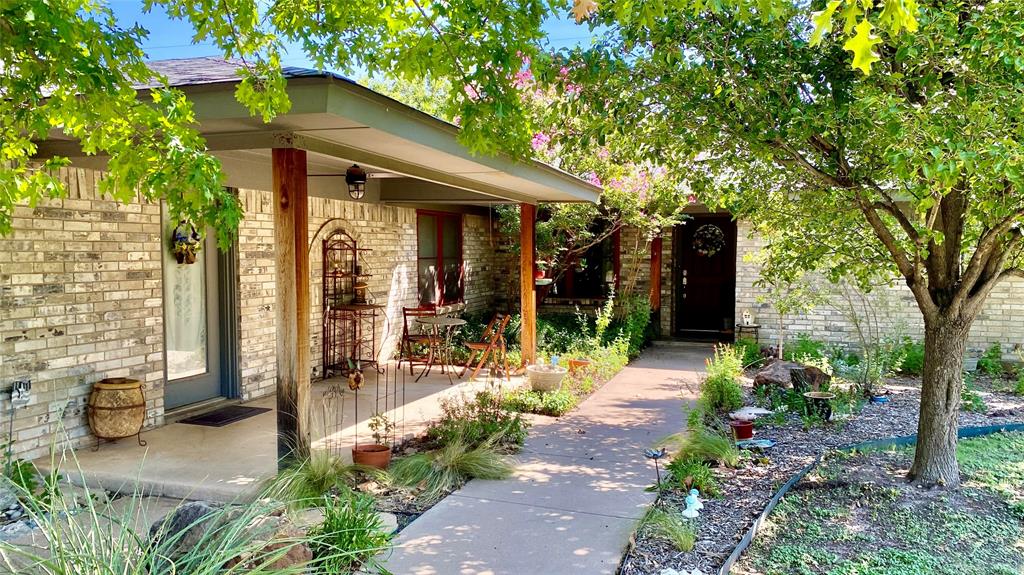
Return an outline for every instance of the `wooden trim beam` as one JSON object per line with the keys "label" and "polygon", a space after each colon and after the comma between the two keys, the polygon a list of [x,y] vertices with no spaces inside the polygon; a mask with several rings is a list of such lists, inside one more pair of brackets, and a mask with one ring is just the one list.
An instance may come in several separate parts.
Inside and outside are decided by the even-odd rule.
{"label": "wooden trim beam", "polygon": [[536,360],[536,315],[537,311],[534,274],[535,264],[535,230],[536,206],[522,202],[520,206],[521,226],[520,234],[521,316],[521,352],[523,364],[534,364]]}
{"label": "wooden trim beam", "polygon": [[310,439],[309,431],[310,357],[309,336],[310,312],[308,238],[307,154],[305,150],[288,148],[272,149],[272,176],[273,182],[276,282],[277,374],[276,378],[277,402],[278,457],[280,466],[302,459],[309,453]]}
{"label": "wooden trim beam", "polygon": [[651,310],[654,312],[659,312],[661,308],[662,268],[662,257],[663,239],[660,235],[652,239],[651,244],[650,269],[650,292],[649,297]]}

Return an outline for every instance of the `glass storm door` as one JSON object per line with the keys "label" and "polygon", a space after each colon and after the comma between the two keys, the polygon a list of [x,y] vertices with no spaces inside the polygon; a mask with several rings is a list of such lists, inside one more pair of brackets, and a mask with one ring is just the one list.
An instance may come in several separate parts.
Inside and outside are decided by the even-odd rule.
{"label": "glass storm door", "polygon": [[209,233],[201,240],[202,247],[196,255],[194,263],[178,263],[169,243],[178,222],[167,220],[166,209],[163,221],[163,279],[166,377],[165,394],[165,410],[222,396],[220,360],[218,281],[219,270],[216,244]]}

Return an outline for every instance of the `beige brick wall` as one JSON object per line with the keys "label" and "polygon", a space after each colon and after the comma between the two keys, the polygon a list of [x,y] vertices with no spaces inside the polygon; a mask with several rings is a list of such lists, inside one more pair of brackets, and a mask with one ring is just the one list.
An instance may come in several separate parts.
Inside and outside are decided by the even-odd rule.
{"label": "beige brick wall", "polygon": [[[123,205],[100,197],[97,191],[98,172],[82,170],[60,170],[69,192],[66,199],[42,201],[37,207],[19,206],[15,208],[12,234],[0,238],[0,389],[6,390],[14,380],[32,379],[32,399],[28,406],[17,410],[14,420],[15,450],[24,457],[44,456],[51,443],[62,440],[62,427],[74,446],[90,440],[84,408],[92,383],[107,377],[133,377],[145,382],[149,427],[163,422],[163,347],[160,208],[158,204],[138,203]],[[0,401],[0,420],[5,437],[10,415],[6,392]]]}
{"label": "beige brick wall", "polygon": [[[1024,345],[1024,279],[1013,278],[996,287],[972,328],[968,346],[968,351],[976,355],[994,343],[1000,343],[1007,358],[1015,357],[1015,350]],[[751,225],[740,221],[738,233],[736,314],[738,318],[744,309],[751,309],[762,329],[762,343],[767,339],[773,343],[777,333],[778,317],[769,303],[759,303],[756,298],[761,291],[754,285],[758,278],[758,265],[751,260],[765,243],[751,233]],[[923,338],[923,322],[915,300],[906,285],[896,281],[891,287],[873,290],[868,297],[880,318],[881,331],[895,336],[907,336],[919,340]],[[856,345],[857,339],[854,327],[840,310],[842,303],[831,303],[816,308],[809,313],[785,318],[787,338],[805,333],[818,340],[850,346]],[[837,289],[822,281],[823,290],[829,291]],[[836,296],[831,296],[831,302],[842,301]]]}

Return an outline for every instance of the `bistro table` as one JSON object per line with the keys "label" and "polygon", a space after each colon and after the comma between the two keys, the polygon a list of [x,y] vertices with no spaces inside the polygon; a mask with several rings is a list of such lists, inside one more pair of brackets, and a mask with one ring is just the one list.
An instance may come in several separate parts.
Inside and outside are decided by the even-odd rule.
{"label": "bistro table", "polygon": [[447,375],[450,383],[453,384],[452,374],[455,370],[452,364],[453,349],[452,342],[452,337],[455,330],[460,327],[466,325],[466,321],[462,319],[442,316],[426,316],[415,318],[417,323],[430,327],[433,333],[431,348],[426,367],[416,379],[417,382],[431,370],[436,360],[440,362],[439,365],[442,373]]}

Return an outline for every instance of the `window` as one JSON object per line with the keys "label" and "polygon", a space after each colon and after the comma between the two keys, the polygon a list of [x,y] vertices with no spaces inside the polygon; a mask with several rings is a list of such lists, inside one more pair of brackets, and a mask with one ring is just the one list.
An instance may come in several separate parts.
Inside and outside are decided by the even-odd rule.
{"label": "window", "polygon": [[568,267],[555,284],[548,297],[555,299],[602,299],[607,297],[610,285],[617,287],[619,278],[619,231],[615,232],[601,242],[591,247],[575,261],[569,263]]}
{"label": "window", "polygon": [[418,256],[417,266],[420,303],[428,304],[444,305],[461,301],[463,296],[462,219],[461,214],[419,211],[417,216]]}

